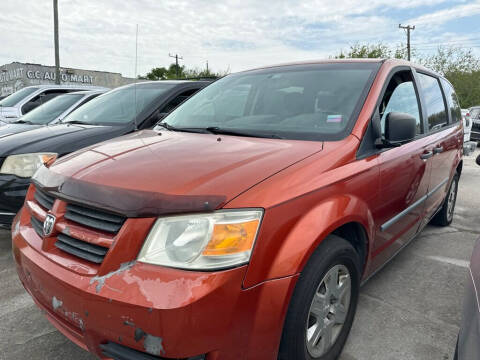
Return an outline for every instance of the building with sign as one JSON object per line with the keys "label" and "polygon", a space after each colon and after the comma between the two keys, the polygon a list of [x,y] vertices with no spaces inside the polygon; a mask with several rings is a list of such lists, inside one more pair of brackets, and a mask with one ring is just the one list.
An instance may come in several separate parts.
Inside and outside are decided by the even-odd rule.
{"label": "building with sign", "polygon": [[[43,84],[55,84],[56,75],[54,66],[48,66],[36,64],[14,62],[0,67],[0,96],[8,95],[24,87],[29,86]],[[135,78],[127,78],[118,73],[67,68],[60,68],[60,84],[73,85],[78,85],[83,84],[113,88],[134,82]]]}

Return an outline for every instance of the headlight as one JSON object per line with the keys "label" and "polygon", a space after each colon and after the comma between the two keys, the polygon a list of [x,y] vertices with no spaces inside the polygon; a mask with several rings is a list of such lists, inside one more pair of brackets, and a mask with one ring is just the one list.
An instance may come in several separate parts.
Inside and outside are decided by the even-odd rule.
{"label": "headlight", "polygon": [[220,211],[210,214],[176,216],[161,218],[157,220],[149,234],[138,257],[138,261],[152,264],[185,269],[208,270],[216,270],[244,264],[249,262],[263,214],[263,210],[233,210],[231,211]]}
{"label": "headlight", "polygon": [[0,173],[5,174],[10,174],[25,178],[32,177],[33,175],[39,167],[45,164],[48,165],[55,161],[58,155],[55,153],[33,153],[29,154],[25,154],[13,155],[7,157],[4,162],[0,170]]}

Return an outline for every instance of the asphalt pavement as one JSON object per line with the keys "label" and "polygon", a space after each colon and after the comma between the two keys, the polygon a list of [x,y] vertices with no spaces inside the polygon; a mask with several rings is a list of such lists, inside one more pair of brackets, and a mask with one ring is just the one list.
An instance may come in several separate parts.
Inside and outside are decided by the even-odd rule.
{"label": "asphalt pavement", "polygon": [[[480,167],[475,164],[475,155],[464,158],[464,169],[460,183],[455,216],[452,226],[446,228],[429,226],[398,255],[362,287],[358,309],[353,328],[340,360],[451,360],[460,323],[464,284],[467,275],[469,258],[475,242],[480,236],[480,225],[477,220],[480,206]],[[10,233],[0,229],[0,360],[64,360],[92,360],[96,358],[69,341],[50,324],[35,305],[18,280],[11,254]]]}

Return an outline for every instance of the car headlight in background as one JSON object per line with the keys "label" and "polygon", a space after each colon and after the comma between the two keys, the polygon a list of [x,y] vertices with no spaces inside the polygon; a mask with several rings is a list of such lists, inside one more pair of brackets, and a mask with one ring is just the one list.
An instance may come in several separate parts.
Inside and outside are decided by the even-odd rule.
{"label": "car headlight in background", "polygon": [[201,270],[217,270],[248,263],[251,255],[263,214],[263,210],[257,209],[253,210],[230,210],[220,211],[209,214],[186,215],[161,218],[157,220],[149,234],[138,257],[138,261],[153,264],[184,269]]}
{"label": "car headlight in background", "polygon": [[26,154],[12,155],[7,157],[4,162],[0,170],[0,174],[10,174],[26,178],[32,177],[38,168],[43,165],[49,165],[53,163],[57,158],[58,154],[54,153],[32,153],[30,154]]}

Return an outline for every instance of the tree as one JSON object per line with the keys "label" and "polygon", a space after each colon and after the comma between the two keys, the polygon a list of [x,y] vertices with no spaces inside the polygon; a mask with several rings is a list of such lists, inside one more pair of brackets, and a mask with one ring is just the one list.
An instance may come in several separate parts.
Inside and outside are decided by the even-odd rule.
{"label": "tree", "polygon": [[[148,73],[144,76],[139,76],[139,79],[154,80],[162,80],[177,79],[177,65],[173,62],[168,69],[164,67],[160,67],[154,68]],[[178,66],[179,70],[179,78],[186,78],[185,70],[185,66]]]}
{"label": "tree", "polygon": [[464,49],[456,47],[444,47],[440,46],[435,54],[421,58],[419,58],[419,62],[423,65],[441,74],[446,75],[450,73],[463,72],[468,73],[480,70],[480,59],[474,55],[471,49]]}
{"label": "tree", "polygon": [[[230,71],[217,72],[213,72],[209,69],[204,69],[202,70],[197,68],[193,69],[188,69],[184,66],[179,65],[178,68],[179,79],[198,78],[219,78],[227,75]],[[177,79],[177,68],[175,63],[172,63],[168,68],[162,67],[158,67],[154,68],[144,76],[139,76],[139,79],[150,80],[166,80]]]}
{"label": "tree", "polygon": [[342,50],[339,55],[334,56],[338,59],[347,58],[390,58],[407,59],[407,51],[405,47],[397,46],[397,48],[393,49],[386,45],[382,43],[372,44],[363,44],[357,43],[350,46],[349,50],[345,55]]}
{"label": "tree", "polygon": [[[445,76],[451,82],[455,89],[459,99],[462,108],[468,108],[475,105],[480,105],[480,58],[475,55],[472,50],[452,47],[439,47],[435,53],[430,55],[420,55],[412,48],[412,57],[414,61]],[[334,58],[388,58],[407,59],[407,51],[406,47],[400,45],[395,48],[390,47],[382,43],[372,44],[362,44],[358,43],[351,46],[347,53],[342,52]]]}
{"label": "tree", "polygon": [[445,76],[453,85],[459,98],[460,104],[462,108],[467,108],[480,104],[480,58],[474,55],[471,49],[465,49],[453,47],[439,47],[436,53],[419,59],[419,63]]}

